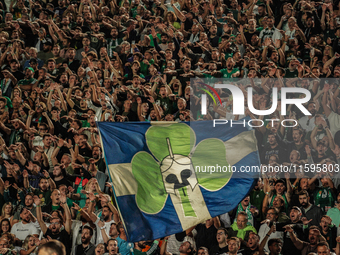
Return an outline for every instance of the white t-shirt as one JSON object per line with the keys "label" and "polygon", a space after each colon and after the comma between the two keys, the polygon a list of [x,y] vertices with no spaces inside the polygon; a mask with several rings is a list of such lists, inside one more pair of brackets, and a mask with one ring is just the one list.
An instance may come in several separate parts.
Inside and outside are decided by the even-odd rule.
{"label": "white t-shirt", "polygon": [[[260,244],[270,229],[270,227],[265,223],[263,223],[260,227],[258,234],[260,238]],[[267,242],[264,247],[265,251],[269,252],[268,244],[268,240],[272,239],[273,238],[278,238],[282,240],[283,242],[283,234],[285,234],[281,231],[277,231],[273,233],[272,232],[267,241]]]}
{"label": "white t-shirt", "polygon": [[17,222],[19,223],[14,224],[11,230],[11,233],[15,235],[16,237],[22,241],[24,241],[27,236],[30,235],[39,235],[39,231],[34,224],[34,223],[31,222],[27,224],[23,224],[22,222]]}
{"label": "white t-shirt", "polygon": [[[96,226],[97,238],[96,245],[98,245],[100,243],[104,243],[103,237],[102,236],[100,227],[97,224]],[[112,221],[106,222],[104,222],[105,226],[105,231],[109,237],[109,233],[111,226],[112,223],[116,223],[115,222],[113,219]]]}
{"label": "white t-shirt", "polygon": [[330,130],[333,136],[334,136],[337,131],[340,130],[340,115],[332,111],[330,115],[328,116],[328,120],[330,124]]}

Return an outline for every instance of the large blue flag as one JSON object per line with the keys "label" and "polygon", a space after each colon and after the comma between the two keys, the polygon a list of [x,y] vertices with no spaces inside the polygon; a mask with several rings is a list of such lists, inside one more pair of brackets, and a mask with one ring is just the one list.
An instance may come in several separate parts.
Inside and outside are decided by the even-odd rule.
{"label": "large blue flag", "polygon": [[259,171],[251,171],[250,165],[255,169],[259,169],[260,164],[254,130],[243,125],[244,121],[240,121],[239,125],[218,125],[214,126],[213,121],[197,121],[188,123],[160,122],[130,122],[126,123],[104,122],[97,123],[99,129],[105,157],[120,213],[126,230],[129,241],[152,240],[183,231],[210,218],[220,215],[234,209],[250,190],[255,180],[259,175]]}

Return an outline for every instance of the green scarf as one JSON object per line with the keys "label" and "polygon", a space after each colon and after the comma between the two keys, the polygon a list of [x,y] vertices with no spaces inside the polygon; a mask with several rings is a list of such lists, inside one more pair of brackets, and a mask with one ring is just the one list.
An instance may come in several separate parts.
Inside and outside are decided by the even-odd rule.
{"label": "green scarf", "polygon": [[[252,226],[253,220],[253,216],[250,210],[251,205],[249,202],[249,204],[245,210],[243,208],[241,204],[241,202],[238,206],[237,210],[236,215],[238,215],[239,212],[245,212],[247,214],[248,218],[248,224],[249,222]],[[234,221],[235,223],[237,219],[237,217],[236,217]]]}

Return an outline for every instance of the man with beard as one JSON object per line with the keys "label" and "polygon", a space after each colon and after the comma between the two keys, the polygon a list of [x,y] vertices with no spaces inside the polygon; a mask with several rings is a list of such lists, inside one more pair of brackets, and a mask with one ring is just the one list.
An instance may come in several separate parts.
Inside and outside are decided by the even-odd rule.
{"label": "man with beard", "polygon": [[235,78],[239,76],[240,74],[240,72],[238,68],[234,68],[235,64],[235,62],[232,57],[229,57],[226,62],[226,68],[222,69],[219,71],[222,75],[222,78]]}
{"label": "man with beard", "polygon": [[68,65],[69,69],[74,72],[77,72],[80,65],[80,61],[77,59],[75,59],[76,54],[76,50],[74,48],[70,48],[66,51],[68,52],[67,56],[68,54],[68,59],[66,60]]}
{"label": "man with beard", "polygon": [[107,51],[110,58],[112,58],[116,48],[117,47],[123,42],[122,38],[118,38],[118,29],[116,27],[112,27],[110,32],[111,38],[108,38],[107,41]]}
{"label": "man with beard", "polygon": [[[106,232],[104,228],[100,230],[105,244],[106,243],[111,239],[115,239],[119,237],[118,228],[117,230],[118,226],[116,223],[112,223],[108,234]],[[101,222],[98,222],[99,227],[101,227],[101,229],[104,225],[105,227],[104,222],[100,221]]]}
{"label": "man with beard", "polygon": [[37,80],[33,77],[34,75],[34,69],[30,67],[27,67],[25,70],[25,75],[24,79],[18,81],[18,85],[21,90],[24,91],[31,91]]}
{"label": "man with beard", "polygon": [[[52,187],[53,189],[56,187],[54,186],[51,187],[50,182],[53,182],[54,185],[55,185],[53,181],[54,180],[43,178],[42,177],[39,181],[38,187],[40,187],[36,189],[31,187],[35,196],[36,194],[41,200],[42,198],[42,205],[46,205],[46,204],[50,203],[51,199],[50,197],[52,192],[51,190]],[[30,187],[28,184],[28,177],[29,177],[28,173],[24,171],[24,185],[26,189]]]}
{"label": "man with beard", "polygon": [[88,144],[88,138],[86,134],[81,134],[77,136],[74,136],[75,146],[75,150],[74,148],[76,158],[80,155],[84,157],[87,156],[87,157],[91,157],[92,156],[92,152],[89,145]]}
{"label": "man with beard", "polygon": [[[53,57],[56,62],[58,69],[61,66],[64,61],[64,57],[63,59],[60,55],[60,47],[57,43],[57,45],[54,45],[52,49],[52,51]],[[64,17],[67,18],[68,20],[68,17]]]}
{"label": "man with beard", "polygon": [[82,244],[77,245],[75,249],[75,255],[93,255],[95,250],[95,245],[90,242],[93,235],[93,229],[87,226],[84,226],[82,230],[81,239]]}
{"label": "man with beard", "polygon": [[267,27],[261,31],[259,36],[261,41],[260,40],[260,45],[264,42],[266,38],[270,38],[275,44],[276,40],[280,40],[282,37],[282,35],[278,29],[274,27],[274,17],[268,17],[267,20]]}
{"label": "man with beard", "polygon": [[183,242],[180,246],[179,249],[180,255],[188,255],[193,254],[193,249],[192,245],[189,241],[185,241],[187,242]]}
{"label": "man with beard", "polygon": [[63,209],[65,213],[65,225],[63,225],[63,223],[62,219],[58,218],[51,218],[50,221],[50,225],[48,228],[43,220],[42,212],[41,207],[41,201],[36,195],[34,198],[34,203],[36,204],[37,216],[38,222],[45,238],[51,237],[49,238],[55,239],[61,242],[65,245],[67,254],[70,254],[71,250],[71,241],[70,237],[71,231],[71,216],[69,208],[67,205],[66,200],[66,196],[65,194],[60,197],[60,204]]}
{"label": "man with beard", "polygon": [[[80,220],[73,220],[72,225],[72,251],[74,254],[75,250],[75,247],[82,244],[80,233],[82,233],[83,228],[88,227],[89,227],[94,230],[95,226],[91,221],[89,214],[90,205],[91,203],[89,197],[88,199],[87,197],[85,206],[82,208],[77,204],[73,202],[72,212],[72,216],[74,212],[79,212],[80,216],[78,218],[79,214],[76,218]],[[96,242],[96,236],[97,235],[93,234],[90,240],[91,243],[95,244]]]}
{"label": "man with beard", "polygon": [[[301,255],[307,255],[312,252],[317,252],[317,244],[320,242],[325,242],[326,240],[321,234],[319,228],[316,226],[311,226],[309,229],[309,233],[308,238],[309,242],[302,241],[295,235],[294,231],[291,226],[292,225],[287,225],[285,228],[287,232],[289,232],[290,237],[293,243],[298,250],[301,251]],[[293,254],[299,254],[297,253],[290,253]]]}
{"label": "man with beard", "polygon": [[[104,230],[107,236],[110,232],[111,224],[116,222],[112,219],[115,218],[112,216],[119,214],[118,213],[116,209],[115,215],[113,212],[110,207],[114,206],[108,204],[103,207],[102,212],[102,217],[104,221],[100,221],[99,217],[98,217],[93,213],[89,215],[90,218],[92,222],[96,225],[97,229],[96,230],[98,234],[97,233],[97,237],[96,244],[102,243],[104,242],[104,238],[102,232]],[[94,199],[90,202],[93,203]],[[116,221],[117,219],[117,217],[115,217]]]}
{"label": "man with beard", "polygon": [[[146,248],[146,241],[143,241],[135,242],[134,247],[134,252],[132,252],[136,255],[150,255],[154,254],[157,250],[158,242],[159,244],[159,239],[155,240],[147,252],[143,252],[142,250]],[[166,241],[165,239],[164,241]]]}
{"label": "man with beard", "polygon": [[46,41],[43,45],[43,50],[38,52],[37,56],[45,63],[48,59],[53,58],[54,58],[54,56],[52,52],[53,43],[50,41]]}
{"label": "man with beard", "polygon": [[299,200],[302,211],[303,216],[307,218],[310,222],[309,225],[319,225],[320,222],[323,215],[323,213],[321,209],[317,206],[310,203],[310,198],[308,193],[306,190],[302,190],[299,194]]}
{"label": "man with beard", "polygon": [[192,79],[195,75],[193,71],[191,69],[191,61],[189,58],[185,58],[183,61],[182,65],[182,69],[176,70],[177,72],[177,76],[181,83],[183,88],[187,86],[186,82],[191,80],[190,79],[191,77]]}
{"label": "man with beard", "polygon": [[36,237],[40,236],[39,235],[39,231],[35,225],[33,221],[36,221],[36,219],[27,208],[22,208],[20,212],[20,217],[21,221],[13,225],[11,229],[11,233],[15,235],[19,240],[24,241],[27,236],[28,235],[32,235]]}
{"label": "man with beard", "polygon": [[220,227],[217,231],[216,237],[218,244],[214,246],[212,246],[209,252],[209,255],[218,255],[229,252],[228,251],[228,241],[227,243],[228,233],[226,228]]}
{"label": "man with beard", "polygon": [[54,183],[55,181],[56,187],[57,188],[59,188],[60,185],[66,185],[67,187],[72,186],[72,184],[66,177],[66,172],[62,166],[63,165],[57,164],[55,164],[53,170],[53,178],[52,176]]}
{"label": "man with beard", "polygon": [[154,36],[153,35],[154,45],[158,45],[161,49],[163,51],[167,50],[168,48],[168,43],[169,37],[168,39],[168,34],[164,33],[162,33],[161,36],[161,42],[159,45],[156,40],[157,40],[157,36],[158,35]]}
{"label": "man with beard", "polygon": [[[92,162],[94,163],[97,169],[98,170],[103,173],[105,172],[106,168],[106,164],[104,159],[102,156],[102,150],[100,145],[98,144],[94,144],[92,147],[92,158],[85,156],[84,157],[78,154],[77,156],[77,160],[82,163],[90,164]],[[106,178],[107,177],[101,176],[102,178],[106,180]],[[103,191],[103,187],[101,186],[100,186],[102,191]],[[103,183],[105,184],[106,181]],[[99,183],[99,178],[98,181]]]}
{"label": "man with beard", "polygon": [[307,239],[306,235],[305,230],[303,227],[304,223],[306,225],[308,224],[308,220],[305,218],[303,218],[303,223],[301,220],[302,213],[300,208],[299,208],[295,206],[291,209],[289,216],[290,214],[290,220],[286,222],[282,223],[277,223],[276,226],[276,231],[279,231],[284,232],[283,237],[283,243],[282,254],[292,254],[297,255],[301,254],[300,250],[295,247],[291,238],[291,234],[289,231],[285,231],[287,225],[292,224],[292,229],[294,232],[295,236],[302,240],[306,240]]}
{"label": "man with beard", "polygon": [[218,36],[217,31],[218,33],[217,25],[215,24],[210,27],[208,37],[212,47],[218,47],[220,37]]}

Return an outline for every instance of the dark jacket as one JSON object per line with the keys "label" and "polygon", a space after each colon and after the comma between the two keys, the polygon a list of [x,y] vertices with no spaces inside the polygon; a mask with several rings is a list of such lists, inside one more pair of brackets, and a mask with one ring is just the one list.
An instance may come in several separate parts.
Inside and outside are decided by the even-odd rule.
{"label": "dark jacket", "polygon": [[316,225],[314,226],[319,226],[320,220],[321,222],[321,218],[324,214],[320,207],[319,207],[315,205],[311,205],[311,207],[306,213],[306,211],[302,206],[301,209],[303,217],[306,217],[308,220],[312,219],[312,221],[308,224],[309,226]]}

